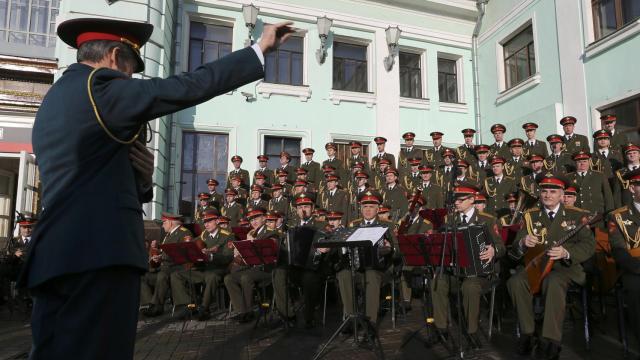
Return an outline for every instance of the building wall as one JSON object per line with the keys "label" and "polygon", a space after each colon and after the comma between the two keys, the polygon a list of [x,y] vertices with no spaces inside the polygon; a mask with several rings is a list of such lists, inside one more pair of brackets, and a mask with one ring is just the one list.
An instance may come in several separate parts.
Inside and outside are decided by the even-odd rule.
{"label": "building wall", "polygon": [[[324,143],[335,140],[357,140],[369,143],[377,134],[389,138],[387,150],[393,153],[399,152],[401,136],[405,131],[416,131],[418,144],[426,145],[430,143],[429,132],[437,130],[445,132],[445,142],[462,143],[461,129],[473,126],[473,100],[470,55],[470,37],[474,21],[421,14],[399,8],[359,1],[330,0],[322,3],[322,10],[310,7],[306,1],[254,2],[260,9],[256,37],[260,36],[262,24],[293,20],[297,28],[305,33],[304,62],[304,84],[308,87],[295,87],[293,96],[281,94],[283,87],[266,84],[260,81],[242,87],[238,90],[181,112],[175,116],[171,163],[172,175],[167,186],[173,196],[168,209],[175,209],[178,201],[180,180],[182,132],[191,130],[229,133],[229,155],[238,154],[246,160],[242,167],[252,171],[257,167],[256,156],[263,153],[264,135],[291,136],[301,138],[301,148],[312,147],[316,149],[316,161],[325,160]],[[332,48],[329,44],[326,62],[320,64],[316,61],[315,52],[320,46],[317,29],[316,18],[325,15],[335,20],[327,43],[332,44],[334,39],[349,38],[369,43],[369,93],[342,93],[332,90]],[[189,20],[233,24],[233,50],[242,48],[247,35],[239,1],[206,1],[196,3],[184,2],[179,25],[183,32],[177,43],[177,71],[186,71],[186,47]],[[427,99],[419,100],[400,99],[398,60],[391,71],[387,72],[383,65],[383,59],[388,53],[385,37],[385,28],[398,25],[402,31],[400,47],[421,53],[425,67],[422,78]],[[466,104],[447,106],[438,102],[437,58],[439,53],[459,57],[463,81],[461,91]],[[242,92],[253,94],[256,101],[246,102]]]}
{"label": "building wall", "polygon": [[[171,65],[172,49],[174,42],[174,27],[176,2],[172,0],[131,0],[120,1],[110,7],[104,1],[62,1],[58,23],[68,19],[82,17],[96,17],[120,19],[152,23],[155,28],[150,40],[142,49],[142,54],[145,61],[145,72],[139,76],[144,78],[155,77],[166,77],[171,75],[173,70]],[[148,218],[160,218],[160,212],[166,209],[166,186],[168,175],[170,152],[170,117],[165,117],[152,121],[153,140],[148,146],[154,151],[156,166],[154,174],[154,199],[151,203],[145,204],[144,209]],[[76,51],[59,40],[56,46],[56,56],[59,60],[59,70],[57,74],[58,78],[70,64],[76,62]]]}
{"label": "building wall", "polygon": [[[491,143],[490,124],[501,123],[507,126],[506,138],[518,137],[525,138],[524,132],[520,126],[525,122],[537,122],[540,127],[538,131],[539,137],[560,131],[557,121],[562,116],[562,94],[558,44],[556,34],[556,22],[554,1],[518,1],[494,0],[489,2],[479,39],[479,76],[483,138],[487,143]],[[532,23],[533,27],[537,72],[536,79],[518,93],[511,90],[504,90],[504,79],[501,54],[503,50],[499,44],[528,23]]]}

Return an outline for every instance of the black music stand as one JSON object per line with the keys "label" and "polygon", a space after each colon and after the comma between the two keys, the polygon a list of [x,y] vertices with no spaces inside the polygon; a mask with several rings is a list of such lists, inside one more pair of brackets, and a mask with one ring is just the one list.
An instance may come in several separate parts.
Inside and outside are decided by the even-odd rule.
{"label": "black music stand", "polygon": [[373,331],[374,343],[374,350],[378,350],[381,358],[384,359],[384,355],[377,331],[369,319],[363,312],[358,311],[356,292],[355,280],[357,268],[353,260],[353,255],[357,248],[362,248],[367,251],[371,251],[372,245],[381,239],[376,239],[372,241],[346,241],[342,240],[336,241],[326,241],[316,244],[315,247],[336,248],[347,248],[349,252],[350,256],[351,285],[352,289],[352,313],[346,317],[336,331],[331,336],[327,342],[323,344],[319,351],[314,355],[313,360],[319,360],[327,348],[341,332],[345,326],[351,322],[353,323],[354,331],[354,344],[360,344],[363,342],[358,337],[358,326],[360,325],[365,331],[365,337],[368,337],[369,331]]}
{"label": "black music stand", "polygon": [[197,306],[196,302],[195,291],[192,279],[192,267],[198,264],[202,264],[207,260],[207,256],[202,251],[194,242],[188,241],[190,242],[180,242],[160,245],[161,250],[168,255],[176,266],[177,265],[192,263],[194,265],[188,268],[190,297],[191,303],[187,304],[187,308],[189,311],[189,318],[192,314],[192,312]]}
{"label": "black music stand", "polygon": [[[269,239],[247,240],[235,241],[233,244],[240,254],[245,263],[250,266],[261,266],[274,264],[277,260],[278,248],[276,241],[270,238]],[[261,311],[254,325],[253,329],[256,329],[260,321],[264,318],[265,322],[267,321],[267,311],[263,311],[261,305]]]}

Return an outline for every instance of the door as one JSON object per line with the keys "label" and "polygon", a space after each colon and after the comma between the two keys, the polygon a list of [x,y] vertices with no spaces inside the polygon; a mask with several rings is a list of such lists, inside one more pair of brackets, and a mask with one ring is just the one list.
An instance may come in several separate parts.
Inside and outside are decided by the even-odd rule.
{"label": "door", "polygon": [[5,170],[0,170],[0,249],[4,249],[10,236],[12,236],[12,221],[13,217],[12,208],[12,200],[14,197],[14,180],[15,174]]}

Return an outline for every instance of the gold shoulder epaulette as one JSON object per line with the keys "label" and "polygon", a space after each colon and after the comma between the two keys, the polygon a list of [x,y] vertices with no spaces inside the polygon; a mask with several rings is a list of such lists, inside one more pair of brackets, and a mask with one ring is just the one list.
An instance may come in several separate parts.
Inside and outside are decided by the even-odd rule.
{"label": "gold shoulder epaulette", "polygon": [[479,211],[478,214],[481,215],[491,218],[496,219],[496,217],[490,214],[483,211]]}
{"label": "gold shoulder epaulette", "polygon": [[564,207],[567,209],[577,211],[583,213],[589,213],[589,211],[584,209],[579,208],[574,206],[570,206],[568,205]]}
{"label": "gold shoulder epaulette", "polygon": [[231,235],[231,232],[227,231],[229,230],[224,229],[220,229],[220,233],[226,236]]}
{"label": "gold shoulder epaulette", "polygon": [[425,218],[424,220],[423,218],[423,223],[430,225],[432,224],[429,220]]}
{"label": "gold shoulder epaulette", "polygon": [[515,180],[515,177],[506,175],[505,176],[504,175],[505,179],[510,179]]}
{"label": "gold shoulder epaulette", "polygon": [[181,231],[189,231],[186,227],[182,226],[180,228]]}
{"label": "gold shoulder epaulette", "polygon": [[628,211],[628,206],[624,205],[626,206],[623,206],[614,210],[610,213],[611,215],[618,214]]}
{"label": "gold shoulder epaulette", "polygon": [[529,213],[536,212],[540,210],[540,208],[536,207],[534,207],[530,209],[524,211],[524,213]]}
{"label": "gold shoulder epaulette", "polygon": [[358,223],[362,221],[362,218],[358,218],[354,220],[352,220],[349,224],[349,226],[352,227],[356,225]]}

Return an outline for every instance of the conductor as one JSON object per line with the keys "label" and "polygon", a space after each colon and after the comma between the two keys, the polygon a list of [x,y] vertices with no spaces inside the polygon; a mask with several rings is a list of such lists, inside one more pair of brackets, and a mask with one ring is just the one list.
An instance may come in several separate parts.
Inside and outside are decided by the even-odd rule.
{"label": "conductor", "polygon": [[33,341],[30,359],[132,359],[134,348],[141,275],[147,268],[147,254],[143,241],[142,203],[152,199],[153,155],[147,151],[142,141],[148,121],[198,104],[263,77],[264,55],[288,39],[292,31],[290,22],[265,26],[260,41],[252,46],[232,53],[216,61],[204,64],[193,71],[165,78],[138,79],[130,76],[145,69],[140,50],[155,29],[150,24],[102,19],[79,18],[65,21],[58,26],[57,33],[61,40],[77,50],[77,63],[70,65],[47,93],[36,116],[32,137],[41,175],[42,207],[39,224],[32,236],[32,245],[20,283],[31,289],[34,299],[32,322]]}

